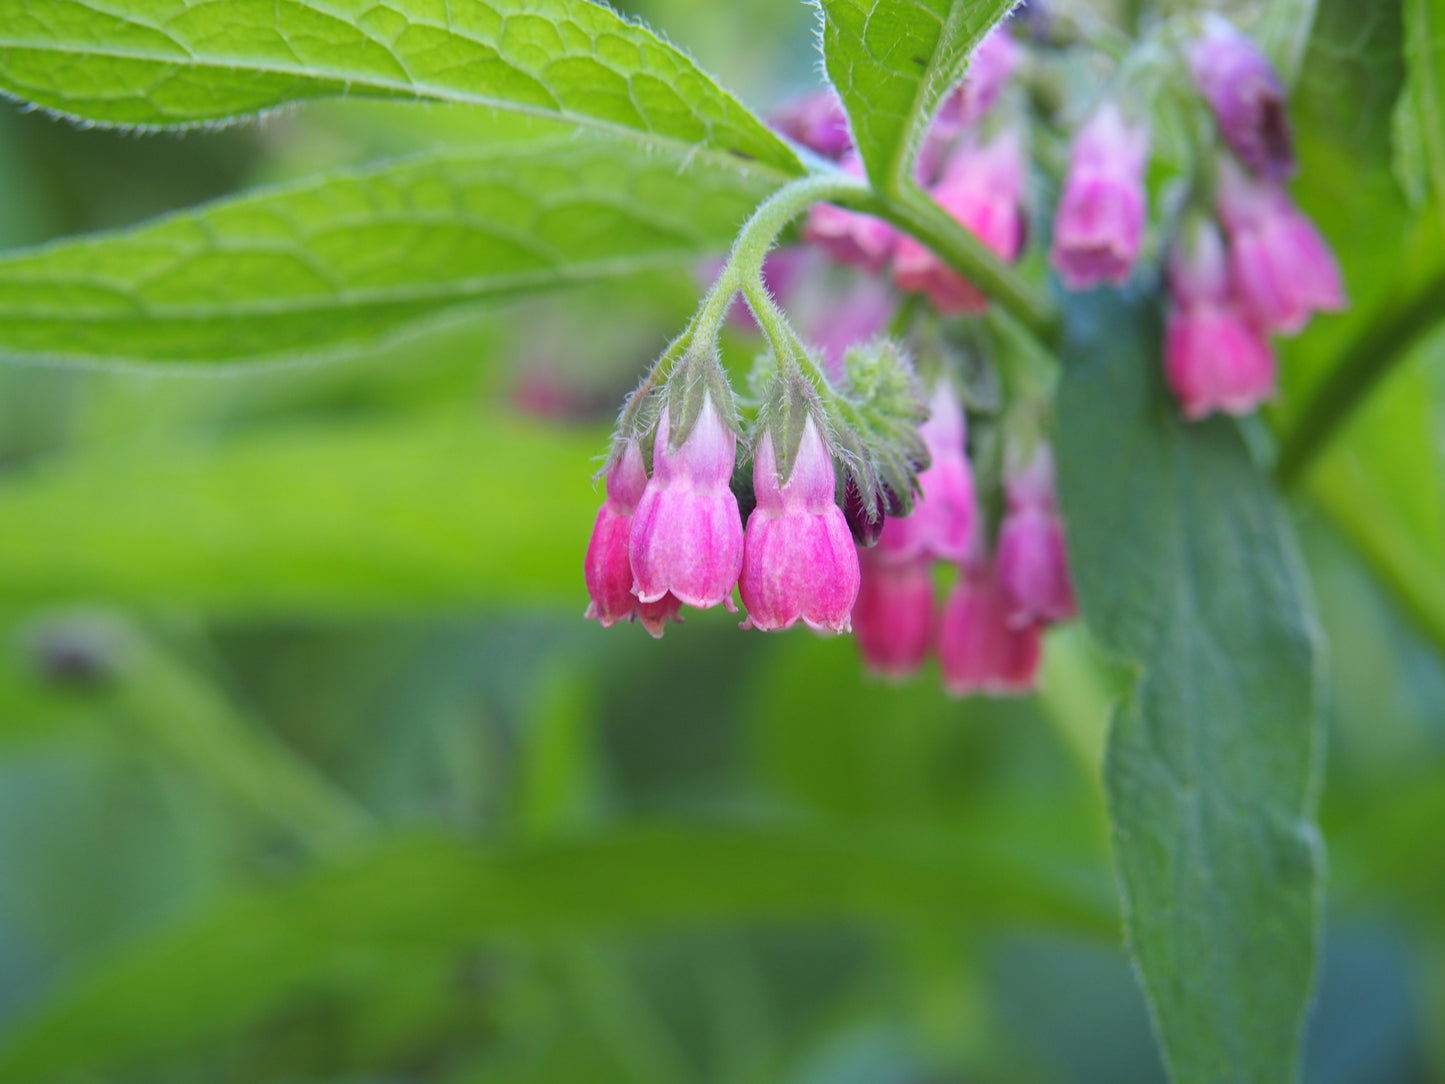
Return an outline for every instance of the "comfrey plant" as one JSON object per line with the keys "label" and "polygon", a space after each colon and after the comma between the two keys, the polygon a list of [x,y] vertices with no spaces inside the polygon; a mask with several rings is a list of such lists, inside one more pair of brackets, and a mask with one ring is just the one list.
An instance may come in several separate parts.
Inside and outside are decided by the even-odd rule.
{"label": "comfrey plant", "polygon": [[[735,587],[748,614],[742,627],[778,631],[801,621],[818,632],[855,634],[866,666],[887,677],[906,678],[936,650],[950,693],[1031,693],[1038,683],[1042,631],[1077,614],[1050,444],[1055,409],[1052,383],[1017,373],[1025,363],[1004,345],[990,289],[1025,253],[1030,221],[1045,216],[1050,179],[1058,187],[1047,257],[1061,290],[1084,293],[1106,285],[1167,293],[1168,317],[1160,362],[1185,419],[1251,412],[1276,393],[1271,334],[1297,335],[1313,313],[1342,308],[1344,287],[1329,248],[1282,187],[1295,170],[1283,82],[1256,43],[1218,14],[1163,24],[1125,56],[1101,92],[1054,110],[1039,105],[1050,79],[1077,62],[1080,42],[1057,34],[1033,4],[1029,18],[1002,22],[980,39],[961,79],[941,95],[914,149],[910,181],[930,202],[913,216],[875,205],[843,101],[830,89],[809,94],[775,113],[773,128],[830,168],[777,194],[749,222],[693,322],[657,363],[625,406],[605,470],[608,492],[587,553],[588,614],[605,624],[636,617],[656,637],[684,606],[734,608]],[[1185,113],[1194,112],[1188,167],[1155,187],[1168,192],[1151,225],[1148,182],[1153,117],[1139,93],[1166,84],[1172,69]],[[748,396],[734,392],[718,357],[723,316],[739,292],[746,306],[740,322],[763,335]],[[955,223],[972,275],[937,250],[937,237],[915,227],[924,214]],[[1066,139],[1061,177],[1030,149]],[[978,430],[1006,454],[980,459]],[[1004,390],[990,401],[980,384]],[[784,233],[798,214],[802,231]]]}
{"label": "comfrey plant", "polygon": [[[86,124],[169,129],[232,121],[320,97],[373,96],[392,118],[371,162],[195,207],[148,225],[0,256],[0,353],[37,362],[194,365],[335,349],[455,307],[647,269],[679,271],[732,247],[693,316],[623,404],[603,470],[607,494],[583,562],[591,615],[605,626],[636,621],[657,636],[691,609],[740,608],[748,630],[853,635],[867,668],[897,680],[936,660],[942,686],[957,695],[1042,693],[1087,717],[1101,694],[1093,653],[1113,660],[1118,694],[1103,754],[1071,723],[1068,742],[1102,773],[1127,938],[1169,1071],[1179,1082],[1291,1080],[1312,985],[1324,866],[1316,825],[1323,652],[1283,490],[1301,477],[1374,381],[1438,326],[1439,273],[1414,266],[1336,342],[1310,343],[1314,391],[1280,368],[1281,345],[1347,297],[1332,251],[1292,195],[1327,208],[1317,179],[1295,161],[1290,95],[1302,58],[1337,75],[1342,1],[1318,29],[1311,0],[814,0],[826,86],[762,119],[658,34],[593,0],[301,0],[219,3],[191,0],[0,0],[0,93]],[[430,488],[381,477],[386,561],[416,560],[416,575],[379,572],[387,601],[404,585],[430,601],[439,582],[465,600],[505,582],[542,523],[574,522],[579,552],[592,497],[570,501],[583,467],[575,450],[502,421],[473,421],[481,460],[455,510]],[[1401,173],[1439,199],[1436,50],[1425,17],[1404,20],[1409,89],[1398,113]],[[1111,901],[970,849],[993,909],[1113,929]],[[347,539],[315,542],[308,524],[281,532],[305,556],[261,561],[254,576],[291,576],[278,609],[329,594],[306,571],[336,561],[366,567]],[[441,543],[399,544],[407,509],[486,520],[477,551],[437,563]],[[1354,164],[1329,127],[1347,93],[1311,95],[1311,155]],[[69,543],[86,585],[110,582],[127,598],[144,582]],[[1348,531],[1385,562],[1401,550],[1359,518]],[[21,1044],[25,1079],[75,1075],[75,1063],[40,1071]],[[489,110],[530,118],[499,141]],[[542,484],[557,519],[528,516]],[[1244,419],[1283,391],[1287,408]],[[1424,590],[1410,605],[1436,614],[1439,599]],[[165,532],[149,505],[135,521]],[[70,1032],[41,1013],[45,1035]],[[833,739],[820,710],[815,741]],[[1398,563],[1381,583],[1409,582]]]}

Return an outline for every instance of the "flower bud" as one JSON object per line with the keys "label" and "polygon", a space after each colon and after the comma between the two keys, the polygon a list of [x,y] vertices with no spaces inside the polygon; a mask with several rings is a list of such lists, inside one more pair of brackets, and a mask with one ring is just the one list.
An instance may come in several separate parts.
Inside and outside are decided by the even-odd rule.
{"label": "flower bud", "polygon": [[[803,232],[804,239],[822,245],[835,260],[876,272],[885,265],[899,239],[897,231],[881,219],[826,203],[819,203],[811,207]],[[862,160],[855,152],[849,151],[840,164],[845,171],[861,178],[864,174]]]}
{"label": "flower bud", "polygon": [[626,444],[621,456],[607,474],[607,498],[598,513],[584,563],[585,579],[591,602],[586,612],[586,618],[597,619],[605,629],[618,621],[639,619],[653,636],[660,637],[669,618],[678,620],[680,602],[669,593],[650,603],[641,603],[632,592],[633,575],[629,558],[629,539],[636,507],[644,492],[647,478],[640,448],[634,439]]}
{"label": "flower bud", "polygon": [[[966,143],[954,153],[932,195],[939,205],[1001,258],[1013,261],[1023,244],[1024,226],[1021,208],[1026,166],[1019,132],[1008,128],[989,144]],[[898,240],[893,265],[894,281],[901,290],[925,292],[943,315],[985,311],[988,299],[973,285],[947,267],[934,252],[910,236]]]}
{"label": "flower bud", "polygon": [[829,89],[814,92],[784,104],[769,117],[770,124],[776,131],[825,157],[837,160],[853,147],[846,113],[836,93]]}
{"label": "flower bud", "polygon": [[1006,621],[1009,603],[992,565],[985,561],[965,568],[946,602],[940,622],[938,644],[946,691],[956,696],[980,693],[997,696],[1027,694],[1035,689],[1041,656],[1041,635],[1039,625],[1013,627]]}
{"label": "flower bud", "polygon": [[1066,179],[1054,226],[1052,261],[1066,287],[1073,290],[1086,290],[1107,282],[1122,285],[1132,273],[1142,240],[1147,201],[1142,175],[1147,155],[1147,133],[1143,128],[1129,124],[1113,103],[1104,105],[1081,129],[1073,145],[1070,169]]}
{"label": "flower bud", "polygon": [[973,474],[965,451],[966,421],[963,410],[947,381],[939,381],[930,399],[930,417],[918,428],[931,457],[930,465],[917,476],[921,493],[908,516],[888,518],[879,540],[878,551],[888,559],[903,563],[932,558],[961,563],[969,554],[974,541],[977,514]]}
{"label": "flower bud", "polygon": [[845,482],[844,499],[844,514],[853,538],[860,548],[871,548],[876,545],[887,520],[886,509],[878,508],[876,518],[870,519],[867,506],[855,480],[850,475]]}
{"label": "flower bud", "polygon": [[1165,340],[1166,377],[1187,418],[1196,420],[1216,411],[1238,414],[1248,413],[1275,394],[1275,359],[1265,335],[1248,319],[1233,291],[1223,240],[1213,223],[1200,219],[1184,227],[1170,254],[1168,276],[1173,303],[1167,321]]}
{"label": "flower bud", "polygon": [[1284,88],[1272,65],[1255,44],[1220,15],[1207,15],[1203,35],[1189,47],[1187,60],[1194,82],[1213,111],[1223,137],[1244,164],[1259,175],[1277,183],[1287,179],[1295,170],[1292,134],[1286,113]]}
{"label": "flower bud", "polygon": [[1252,179],[1226,161],[1220,169],[1219,212],[1230,237],[1230,259],[1236,295],[1253,322],[1265,331],[1295,334],[1302,330],[1314,312],[1341,310],[1345,302],[1340,270],[1331,251],[1312,223],[1295,207],[1287,194],[1275,185]]}
{"label": "flower bud", "polygon": [[810,414],[806,419],[794,466],[785,483],[780,481],[771,431],[765,432],[755,454],[754,477],[757,505],[748,520],[739,591],[749,614],[743,625],[768,631],[788,628],[800,619],[815,630],[849,631],[850,615],[859,587],[859,568],[856,550],[843,513],[834,500],[835,480],[833,462]]}
{"label": "flower bud", "polygon": [[934,588],[929,561],[921,560],[900,563],[887,560],[875,550],[859,550],[860,588],[852,610],[852,628],[867,667],[874,672],[893,678],[905,677],[920,669],[929,652],[933,623]]}
{"label": "flower bud", "polygon": [[654,471],[637,506],[629,541],[629,556],[634,578],[633,591],[642,603],[658,602],[669,592],[684,604],[704,609],[721,603],[734,610],[730,595],[738,579],[742,561],[742,526],[737,500],[729,487],[736,455],[736,438],[719,417],[710,393],[706,393],[696,423],[677,449],[670,450],[669,408],[664,407],[658,425],[653,452]]}
{"label": "flower bud", "polygon": [[1005,621],[1012,629],[1072,619],[1078,613],[1068,566],[1062,521],[1057,510],[1052,452],[1046,445],[1040,446],[1027,466],[1005,482],[1007,509],[1000,526],[996,557],[996,573],[1006,601]]}

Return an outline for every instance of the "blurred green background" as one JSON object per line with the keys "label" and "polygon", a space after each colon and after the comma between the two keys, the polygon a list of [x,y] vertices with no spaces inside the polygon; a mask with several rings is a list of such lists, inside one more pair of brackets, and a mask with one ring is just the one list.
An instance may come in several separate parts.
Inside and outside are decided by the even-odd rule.
{"label": "blurred green background", "polygon": [[[739,633],[726,613],[696,614],[662,640],[582,622],[581,558],[599,496],[589,480],[616,402],[692,310],[699,287],[690,268],[473,312],[323,361],[205,374],[0,368],[0,1080],[381,1082],[609,1081],[827,1084],[1161,1081],[1145,1010],[1119,943],[1098,767],[1113,677],[1079,628],[1053,634],[1042,696],[1019,704],[945,700],[934,671],[902,689],[864,679],[851,641]],[[1322,976],[1306,1049],[1311,1084],[1445,1081],[1445,634],[1438,605],[1445,564],[1445,360],[1433,335],[1358,414],[1295,503],[1332,653],[1325,826],[1333,867]],[[526,136],[525,124],[469,112],[345,102],[303,108],[223,131],[141,137],[75,129],[7,104],[0,108],[0,246],[11,248],[136,221],[240,189],[417,147]],[[1301,88],[1301,199],[1340,248],[1356,309],[1291,346],[1281,425],[1335,354],[1408,277],[1432,270],[1440,249],[1391,172],[1388,116],[1400,86],[1400,23],[1394,5],[1325,0]],[[776,0],[656,0],[628,5],[760,107],[815,81],[809,8]]]}

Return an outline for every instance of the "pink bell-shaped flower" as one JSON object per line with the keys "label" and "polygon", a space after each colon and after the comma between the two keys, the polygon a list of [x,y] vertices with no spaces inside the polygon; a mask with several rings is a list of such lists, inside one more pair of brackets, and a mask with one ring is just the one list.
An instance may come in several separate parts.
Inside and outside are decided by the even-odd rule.
{"label": "pink bell-shaped flower", "polygon": [[1213,111],[1224,140],[1253,172],[1274,182],[1282,182],[1295,172],[1292,134],[1286,113],[1284,87],[1270,62],[1249,38],[1218,14],[1207,15],[1203,35],[1189,47],[1187,61],[1195,84]]}
{"label": "pink bell-shaped flower", "polygon": [[836,93],[830,89],[817,91],[786,103],[770,115],[769,122],[776,131],[825,157],[837,160],[853,147],[845,109]]}
{"label": "pink bell-shaped flower", "polygon": [[[822,246],[832,257],[840,262],[876,271],[884,266],[899,240],[899,234],[891,225],[875,217],[826,203],[818,203],[811,208],[803,231],[804,239]],[[863,162],[857,153],[849,151],[840,164],[845,171],[861,178],[864,174]]]}
{"label": "pink bell-shaped flower", "polygon": [[979,121],[992,110],[1022,58],[1022,49],[1003,24],[996,26],[981,40],[969,61],[965,76],[954,89],[945,96],[927,131],[917,161],[917,178],[920,183],[929,184],[951,145],[967,129]]}
{"label": "pink bell-shaped flower", "polygon": [[629,558],[629,539],[636,507],[644,492],[647,478],[640,448],[635,440],[628,442],[621,456],[607,474],[607,498],[598,513],[584,563],[584,576],[591,601],[586,612],[586,618],[599,620],[604,628],[623,620],[639,619],[654,637],[661,637],[668,619],[679,620],[680,603],[670,592],[653,602],[640,602],[632,592],[633,575]]}
{"label": "pink bell-shaped flower", "polygon": [[1057,509],[1052,452],[1046,444],[1040,446],[1027,466],[1005,482],[1007,508],[999,530],[996,553],[996,575],[1006,601],[1005,622],[1014,629],[1072,619],[1078,612],[1069,570],[1062,522]]}
{"label": "pink bell-shaped flower", "polygon": [[983,560],[964,568],[944,607],[939,625],[938,646],[945,688],[953,696],[980,694],[997,696],[1023,695],[1035,690],[1041,657],[1041,630],[1036,624],[1017,627],[1008,624],[1009,600],[990,562]]}
{"label": "pink bell-shaped flower", "polygon": [[1116,105],[1109,103],[1100,108],[1079,132],[1073,145],[1070,164],[1054,225],[1052,262],[1064,284],[1071,290],[1086,290],[1104,283],[1123,284],[1133,271],[1143,236],[1147,199],[1142,178],[1147,155],[1147,131],[1126,121]]}
{"label": "pink bell-shaped flower", "polygon": [[[955,151],[932,195],[939,205],[1002,259],[1015,260],[1023,243],[1024,225],[1021,204],[1025,179],[1025,163],[1019,131],[1009,127],[988,144],[966,143]],[[910,236],[899,238],[894,255],[893,270],[894,283],[902,290],[926,293],[939,311],[946,315],[985,311],[988,301],[978,288],[947,267],[934,252]]]}
{"label": "pink bell-shaped flower", "polygon": [[740,591],[748,616],[743,626],[769,631],[788,628],[800,620],[818,631],[848,632],[851,611],[859,589],[860,574],[856,549],[843,512],[834,499],[835,483],[833,461],[811,416],[807,417],[793,468],[786,482],[780,482],[771,431],[764,434],[755,454],[754,481],[757,504],[747,523]]}
{"label": "pink bell-shaped flower", "polygon": [[929,562],[925,560],[902,562],[889,561],[875,550],[859,550],[861,580],[858,595],[852,610],[852,628],[867,667],[873,672],[893,678],[907,677],[921,667],[930,650],[933,626],[934,586]]}
{"label": "pink bell-shaped flower", "polygon": [[1340,270],[1331,250],[1312,223],[1296,208],[1284,190],[1270,183],[1254,180],[1225,160],[1220,167],[1219,210],[1230,240],[1230,262],[1236,296],[1256,325],[1266,331],[1293,334],[1301,331],[1315,312],[1341,310],[1346,302]]}
{"label": "pink bell-shaped flower", "polygon": [[961,563],[969,554],[974,542],[977,514],[974,480],[965,449],[966,421],[961,405],[946,380],[937,383],[930,400],[930,417],[918,429],[929,451],[932,463],[917,476],[921,493],[908,517],[888,517],[876,548],[885,559],[905,563],[933,558]]}
{"label": "pink bell-shaped flower", "polygon": [[634,578],[633,591],[642,603],[657,602],[670,593],[684,604],[704,609],[721,603],[735,611],[731,596],[741,568],[743,531],[738,504],[729,486],[736,456],[736,437],[724,424],[708,394],[692,430],[676,450],[669,450],[670,430],[668,407],[661,411],[654,446],[654,470],[638,504],[630,533],[629,556]]}
{"label": "pink bell-shaped flower", "polygon": [[1168,280],[1173,303],[1168,316],[1165,339],[1166,379],[1181,404],[1185,417],[1193,421],[1217,411],[1245,415],[1274,395],[1276,363],[1267,337],[1248,317],[1234,293],[1222,238],[1213,223],[1200,219],[1184,227],[1169,256]]}

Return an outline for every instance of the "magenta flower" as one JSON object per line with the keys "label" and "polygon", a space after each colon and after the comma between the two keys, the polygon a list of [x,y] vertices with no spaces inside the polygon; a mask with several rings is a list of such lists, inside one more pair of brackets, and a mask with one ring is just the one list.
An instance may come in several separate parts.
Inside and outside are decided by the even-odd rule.
{"label": "magenta flower", "polygon": [[1182,406],[1185,417],[1194,421],[1216,411],[1245,415],[1273,396],[1275,389],[1275,359],[1265,334],[1250,320],[1237,299],[1231,280],[1223,241],[1215,224],[1201,219],[1185,227],[1170,254],[1168,275],[1173,304],[1168,317],[1165,340],[1166,379]]}
{"label": "magenta flower", "polygon": [[1057,509],[1052,452],[1046,444],[1039,447],[1027,467],[1006,481],[1006,512],[1000,525],[996,556],[996,575],[1006,601],[1005,622],[1014,629],[1072,619],[1078,613],[1068,563],[1062,522]]}
{"label": "magenta flower", "polygon": [[877,547],[880,554],[892,561],[905,563],[931,558],[961,563],[969,554],[974,542],[977,515],[973,474],[965,451],[966,421],[962,408],[947,381],[939,381],[930,399],[930,417],[918,429],[929,451],[932,463],[918,477],[921,494],[907,517],[890,517],[885,523]]}
{"label": "magenta flower", "polygon": [[[899,240],[897,231],[881,219],[830,204],[820,203],[811,207],[803,232],[804,239],[822,245],[837,261],[876,271],[884,266]],[[860,177],[864,175],[863,163],[856,152],[849,151],[840,164],[844,170]]]}
{"label": "magenta flower", "polygon": [[963,570],[943,609],[938,636],[938,647],[946,691],[956,696],[980,693],[997,696],[1020,695],[1034,691],[1041,658],[1041,633],[1039,625],[1013,627],[1007,621],[1009,602],[991,564],[984,560]]}
{"label": "magenta flower", "polygon": [[719,416],[708,394],[692,430],[676,450],[669,450],[670,431],[668,409],[664,407],[656,433],[653,456],[655,469],[638,503],[629,540],[629,556],[634,578],[633,591],[642,603],[660,602],[669,592],[684,604],[705,609],[721,603],[735,611],[731,596],[742,566],[743,532],[738,504],[730,486],[736,451],[736,438]]}
{"label": "magenta flower", "polygon": [[629,538],[637,503],[642,497],[647,481],[641,451],[636,441],[629,441],[621,457],[607,474],[607,498],[598,513],[584,563],[584,576],[591,601],[586,612],[586,618],[599,620],[604,628],[623,620],[639,619],[654,637],[661,637],[668,619],[679,620],[680,603],[670,592],[653,602],[642,604],[632,592],[633,575],[629,558]]}
{"label": "magenta flower", "polygon": [[999,24],[983,37],[969,61],[964,78],[943,100],[933,125],[954,136],[986,115],[997,101],[1020,61],[1022,50],[1003,24]]}
{"label": "magenta flower", "polygon": [[867,667],[874,672],[893,678],[907,677],[921,667],[929,651],[933,627],[934,588],[929,562],[925,560],[902,562],[889,561],[875,550],[860,550],[858,554],[861,574],[860,587],[852,611],[852,628]]}
{"label": "magenta flower", "polygon": [[755,455],[754,480],[757,504],[748,522],[739,591],[749,614],[743,625],[768,631],[788,628],[800,619],[815,630],[849,631],[851,611],[859,589],[860,572],[856,550],[843,512],[834,500],[835,484],[833,462],[812,418],[807,418],[793,468],[786,482],[780,483],[771,432],[765,433]]}
{"label": "magenta flower", "polygon": [[843,156],[853,145],[844,108],[836,93],[831,90],[819,90],[787,103],[770,115],[769,122],[776,131],[825,157],[836,160]]}
{"label": "magenta flower", "polygon": [[991,111],[1021,60],[1022,50],[1007,29],[1001,24],[994,27],[980,42],[969,62],[964,78],[943,100],[928,129],[918,160],[918,179],[924,184],[930,180],[951,144],[967,129]]}
{"label": "magenta flower", "polygon": [[1066,179],[1054,226],[1052,261],[1064,284],[1071,290],[1089,289],[1106,282],[1122,284],[1129,278],[1137,259],[1143,235],[1147,201],[1143,179],[1147,150],[1147,131],[1127,122],[1113,103],[1104,105],[1081,129],[1073,145],[1070,169]]}
{"label": "magenta flower", "polygon": [[1230,260],[1235,290],[1239,300],[1255,324],[1266,331],[1294,334],[1302,330],[1314,312],[1342,310],[1345,299],[1340,269],[1327,243],[1281,188],[1249,177],[1226,161],[1220,171],[1219,211],[1230,238]]}
{"label": "magenta flower", "polygon": [[[987,144],[967,143],[954,153],[932,194],[937,203],[1004,260],[1014,260],[1023,244],[1024,225],[1021,207],[1026,166],[1019,133],[1011,127]],[[977,288],[947,267],[931,250],[910,236],[898,239],[893,265],[894,280],[899,289],[926,293],[944,315],[984,311],[988,300]]]}
{"label": "magenta flower", "polygon": [[1188,63],[1194,82],[1213,111],[1225,141],[1252,171],[1274,182],[1281,182],[1293,174],[1295,166],[1292,135],[1285,109],[1285,91],[1276,72],[1257,46],[1224,18],[1211,14],[1206,19],[1204,34],[1188,49]]}

